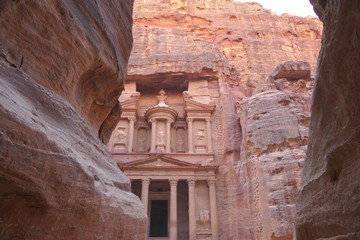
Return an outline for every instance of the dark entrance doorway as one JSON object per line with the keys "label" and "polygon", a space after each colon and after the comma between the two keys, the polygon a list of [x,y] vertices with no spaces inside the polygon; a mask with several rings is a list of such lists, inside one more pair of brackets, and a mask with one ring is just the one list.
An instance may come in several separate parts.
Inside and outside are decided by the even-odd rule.
{"label": "dark entrance doorway", "polygon": [[168,201],[166,200],[152,200],[151,202],[151,206],[150,227],[150,237],[168,237]]}

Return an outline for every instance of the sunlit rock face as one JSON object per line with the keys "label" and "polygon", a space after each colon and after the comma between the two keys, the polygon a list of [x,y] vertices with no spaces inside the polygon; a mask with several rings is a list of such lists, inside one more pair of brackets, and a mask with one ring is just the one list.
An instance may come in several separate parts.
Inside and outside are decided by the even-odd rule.
{"label": "sunlit rock face", "polygon": [[359,107],[360,101],[359,92],[360,88],[358,77],[360,73],[359,62],[360,39],[358,34],[360,27],[358,19],[360,14],[358,1],[329,1],[312,1],[314,5],[322,15],[324,26],[323,42],[319,58],[319,63],[313,102],[308,151],[306,157],[302,180],[302,187],[297,202],[296,225],[297,240],[314,239],[360,239],[360,204],[359,200],[360,194],[359,172],[360,168],[359,155]]}
{"label": "sunlit rock face", "polygon": [[[278,16],[254,3],[245,4],[222,0],[200,1],[193,0],[175,1],[138,0],[134,6],[134,46],[129,62],[127,79],[137,87],[131,90],[138,93],[145,98],[149,93],[156,94],[162,87],[168,92],[180,94],[184,91],[196,91],[193,97],[201,101],[204,96],[216,106],[211,118],[214,161],[219,167],[216,185],[217,192],[220,239],[292,239],[293,233],[296,195],[299,190],[301,170],[306,149],[311,93],[313,82],[311,75],[314,71],[320,44],[322,25],[318,19],[297,17],[288,15]],[[235,102],[241,102],[236,109]],[[247,145],[248,141],[255,145]]]}
{"label": "sunlit rock face", "polygon": [[[315,68],[322,30],[321,22],[314,18],[304,18],[287,15],[278,16],[263,8],[258,3],[238,3],[231,0],[191,0],[175,1],[165,0],[161,1],[151,0],[135,1],[134,12],[134,38],[136,39],[129,66],[130,75],[136,74],[142,65],[146,66],[146,72],[151,72],[151,64],[154,72],[157,66],[167,67],[167,71],[175,71],[181,68],[173,65],[181,65],[184,72],[192,72],[198,64],[186,67],[181,64],[187,62],[200,63],[211,60],[211,53],[198,46],[202,44],[216,45],[222,55],[227,61],[226,65],[217,68],[225,67],[224,74],[228,79],[227,83],[236,85],[240,82],[244,85],[257,85],[264,82],[278,64],[288,61],[305,61],[309,62],[313,73]],[[177,41],[182,36],[197,38],[196,49],[192,46],[187,48],[191,43],[185,40]],[[145,62],[139,63],[137,55],[145,53],[149,58]],[[190,56],[204,55],[198,58],[191,58],[184,60],[184,54],[191,51]],[[179,53],[180,48],[185,51],[175,56],[175,52]],[[165,55],[172,56],[172,59],[165,59]]]}
{"label": "sunlit rock face", "polygon": [[113,162],[107,150],[99,139],[113,125],[106,120],[111,111],[115,111],[119,94],[123,85],[127,62],[132,47],[131,25],[132,1],[1,1],[0,9],[0,134],[0,239],[144,239],[146,229],[145,225],[146,217],[139,199],[129,192],[130,188],[129,181]]}

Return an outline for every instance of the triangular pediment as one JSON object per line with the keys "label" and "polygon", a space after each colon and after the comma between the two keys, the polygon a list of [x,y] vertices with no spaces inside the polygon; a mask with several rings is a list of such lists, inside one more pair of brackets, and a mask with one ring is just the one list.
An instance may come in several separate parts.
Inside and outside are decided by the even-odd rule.
{"label": "triangular pediment", "polygon": [[155,155],[145,159],[141,159],[120,165],[121,168],[145,168],[170,167],[178,168],[181,167],[188,167],[192,168],[200,166],[198,165],[186,162],[159,154],[160,155]]}
{"label": "triangular pediment", "polygon": [[138,101],[140,97],[140,93],[136,92],[132,94],[130,98],[125,100],[121,101],[120,102],[122,109],[136,109],[138,106]]}

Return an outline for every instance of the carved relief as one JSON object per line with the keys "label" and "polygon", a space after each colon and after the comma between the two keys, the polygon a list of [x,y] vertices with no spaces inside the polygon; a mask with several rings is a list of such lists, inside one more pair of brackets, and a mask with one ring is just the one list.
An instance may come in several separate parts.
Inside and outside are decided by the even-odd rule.
{"label": "carved relief", "polygon": [[207,138],[205,129],[205,121],[203,120],[198,120],[194,121],[194,129],[195,131],[193,137],[194,135],[194,141],[195,153],[206,153],[207,151]]}
{"label": "carved relief", "polygon": [[205,129],[198,129],[197,133],[195,134],[196,144],[201,145],[201,144],[205,144]]}
{"label": "carved relief", "polygon": [[163,121],[159,121],[157,124],[156,144],[156,152],[165,152],[166,148],[166,142],[165,135],[166,137],[165,122]]}
{"label": "carved relief", "polygon": [[165,102],[165,101],[167,98],[167,96],[164,90],[162,89],[159,91],[159,95],[157,97],[159,101],[158,106],[167,106]]}
{"label": "carved relief", "polygon": [[208,231],[210,231],[210,220],[211,222],[210,215],[210,211],[206,209],[202,209],[204,210],[201,210],[197,218],[197,222],[199,231],[203,232]]}
{"label": "carved relief", "polygon": [[114,150],[117,151],[125,151],[126,149],[126,145],[127,137],[126,128],[122,127],[118,127],[116,130],[114,137]]}
{"label": "carved relief", "polygon": [[161,131],[160,129],[157,135],[157,143],[158,145],[165,144],[165,132],[162,128]]}
{"label": "carved relief", "polygon": [[146,138],[147,132],[145,128],[139,128],[137,138],[137,151],[140,152],[146,152]]}
{"label": "carved relief", "polygon": [[118,127],[118,128],[115,135],[115,141],[118,143],[126,143],[126,137],[127,135],[125,131],[125,128],[121,127]]}
{"label": "carved relief", "polygon": [[183,128],[177,128],[176,133],[176,151],[179,152],[185,152],[185,129]]}

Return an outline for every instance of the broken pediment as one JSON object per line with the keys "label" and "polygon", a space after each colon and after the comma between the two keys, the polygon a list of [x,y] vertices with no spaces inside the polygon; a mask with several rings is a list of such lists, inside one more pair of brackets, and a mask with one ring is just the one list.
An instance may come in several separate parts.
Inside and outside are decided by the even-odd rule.
{"label": "broken pediment", "polygon": [[121,106],[123,110],[129,109],[137,109],[138,107],[138,101],[140,97],[140,93],[139,92],[135,92],[131,94],[130,98],[127,99],[120,102]]}
{"label": "broken pediment", "polygon": [[208,112],[210,113],[214,111],[215,107],[215,103],[211,102],[208,104],[201,103],[197,101],[196,102],[188,91],[184,91],[183,93],[183,97],[185,102],[185,110],[188,112],[192,111],[197,112]]}

